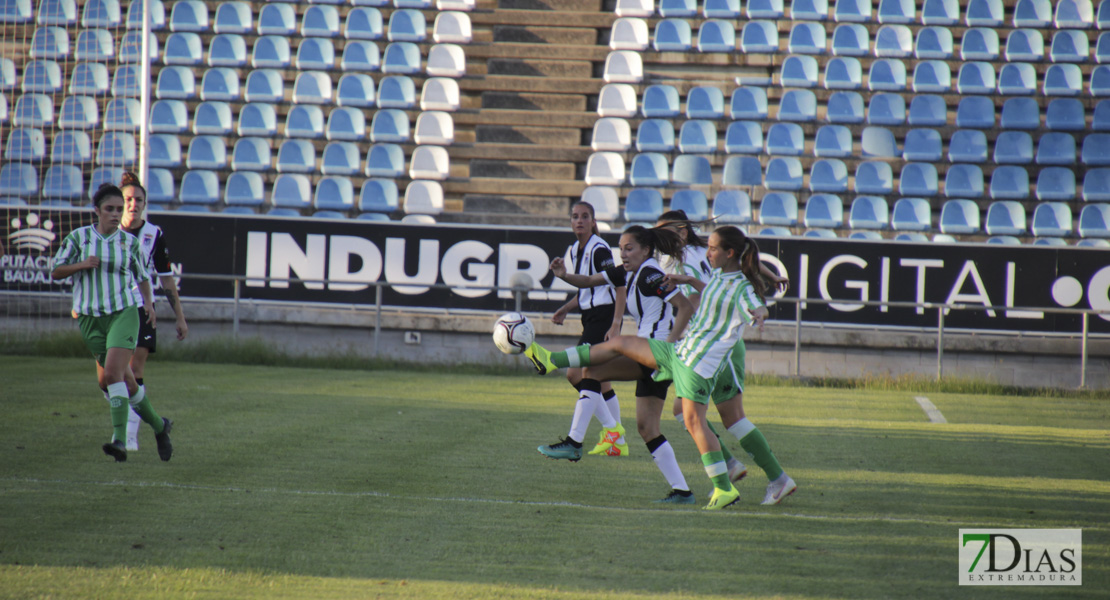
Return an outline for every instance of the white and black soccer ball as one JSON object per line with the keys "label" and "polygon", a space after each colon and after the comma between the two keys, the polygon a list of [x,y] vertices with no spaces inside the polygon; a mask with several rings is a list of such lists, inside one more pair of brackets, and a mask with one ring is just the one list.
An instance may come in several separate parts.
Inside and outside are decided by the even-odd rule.
{"label": "white and black soccer ball", "polygon": [[508,354],[520,354],[533,343],[535,336],[534,326],[526,316],[516,311],[500,316],[495,323],[492,335],[494,343],[501,352]]}

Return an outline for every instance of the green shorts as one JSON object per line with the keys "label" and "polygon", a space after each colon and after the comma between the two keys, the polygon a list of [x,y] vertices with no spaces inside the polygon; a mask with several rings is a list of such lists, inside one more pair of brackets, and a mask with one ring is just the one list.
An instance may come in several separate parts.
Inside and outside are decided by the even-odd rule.
{"label": "green shorts", "polygon": [[728,359],[717,373],[711,397],[715,405],[728,401],[738,393],[742,393],[744,388],[746,347],[742,339],[734,347]]}
{"label": "green shorts", "polygon": [[99,364],[103,366],[108,348],[125,348],[133,351],[136,346],[139,328],[138,311],[136,307],[130,307],[117,312],[102,316],[78,315],[81,333],[88,349],[94,356]]}
{"label": "green shorts", "polygon": [[648,339],[650,347],[657,364],[657,368],[653,378],[657,381],[672,380],[675,385],[676,397],[685,398],[701,404],[708,404],[710,392],[713,386],[713,382],[702,377],[680,361],[676,354],[674,345],[663,340]]}

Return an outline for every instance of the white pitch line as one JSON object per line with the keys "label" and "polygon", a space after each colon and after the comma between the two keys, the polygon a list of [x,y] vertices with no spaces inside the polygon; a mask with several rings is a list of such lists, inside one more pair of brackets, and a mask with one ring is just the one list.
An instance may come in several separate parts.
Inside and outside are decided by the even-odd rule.
{"label": "white pitch line", "polygon": [[915,396],[915,399],[920,406],[924,411],[932,423],[947,423],[947,421],[943,415],[939,410],[927,397],[921,396]]}

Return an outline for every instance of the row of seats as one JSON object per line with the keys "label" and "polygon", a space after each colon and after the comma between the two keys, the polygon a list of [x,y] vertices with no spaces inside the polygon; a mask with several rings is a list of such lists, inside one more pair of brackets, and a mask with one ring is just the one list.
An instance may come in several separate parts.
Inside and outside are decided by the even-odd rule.
{"label": "row of seats", "polygon": [[[879,0],[877,9],[873,11],[872,0],[791,0],[789,19],[823,21],[830,17],[830,3],[832,10],[831,19],[838,22],[867,22],[955,26],[961,23],[961,3],[964,7],[962,19],[967,27],[1001,27],[1006,26],[1004,0],[918,0]],[[1052,3],[1048,0],[1016,0],[1009,24],[1016,28],[1110,28],[1110,3],[1103,0],[1099,4],[1096,16],[1091,0],[1063,0]],[[746,0],[742,11],[740,0],[703,0],[699,14],[707,18],[785,19],[787,15],[783,0]],[[697,0],[657,0],[624,0],[617,0],[615,11],[621,17],[696,17],[699,13]]]}
{"label": "row of seats", "polygon": [[[1030,175],[1024,166],[1000,165],[991,171],[989,189],[982,168],[974,164],[953,164],[946,169],[942,193],[936,166],[932,163],[910,162],[899,173],[897,192],[917,196],[944,196],[958,198],[1025,199],[1034,196],[1039,200],[1073,201],[1079,198],[1091,202],[1110,201],[1110,168],[1093,168],[1086,171],[1081,192],[1077,190],[1075,169],[1056,166],[1042,167],[1036,177],[1035,190],[1030,193]],[[720,186],[762,187],[768,190],[796,191],[806,188],[813,192],[844,192],[850,190],[860,194],[887,195],[897,193],[892,165],[885,161],[861,161],[851,178],[844,161],[837,159],[822,159],[814,161],[807,173],[799,159],[787,157],[772,157],[764,168],[757,157],[733,156],[726,160],[720,175]],[[612,152],[596,152],[588,158],[584,180],[588,185],[617,186],[628,184],[640,186],[709,186],[715,184],[712,167],[707,157],[697,155],[675,156],[669,170],[666,157],[657,153],[637,154],[627,170],[622,155]]]}
{"label": "row of seats", "polygon": [[[852,201],[847,217],[841,197],[833,194],[816,194],[809,197],[801,213],[795,195],[777,192],[767,194],[760,200],[758,217],[753,217],[753,206],[750,196],[742,190],[722,190],[715,195],[711,206],[704,192],[696,190],[679,190],[672,196],[668,210],[684,210],[691,219],[698,221],[713,219],[717,223],[744,225],[755,223],[766,226],[836,229],[847,227],[857,230],[930,231],[934,229],[931,204],[923,198],[900,198],[891,209],[885,198],[859,195]],[[1032,235],[1038,237],[1069,237],[1077,233],[1082,237],[1110,237],[1105,225],[1110,222],[1110,205],[1086,205],[1081,212],[1077,225],[1073,225],[1071,208],[1065,203],[1042,203],[1037,205],[1030,221],[1022,204],[1015,201],[998,201],[989,205],[984,217],[976,203],[964,198],[944,202],[936,227],[943,233],[953,235]],[[607,221],[624,220],[630,222],[655,222],[664,210],[664,199],[658,190],[650,188],[634,188],[628,194],[621,214],[616,188],[590,186],[581,197],[595,206],[596,219]]]}
{"label": "row of seats", "polygon": [[[789,54],[859,57],[936,59],[947,60],[955,56],[953,33],[948,27],[933,26],[919,29],[916,34],[906,25],[884,25],[876,33],[873,42],[867,27],[857,23],[845,23],[836,26],[830,39],[823,24],[800,22],[793,25],[788,35],[785,49]],[[651,36],[646,19],[623,17],[615,20],[610,30],[609,47],[614,50],[654,50],[658,52],[733,52],[739,49],[746,53],[778,53],[782,50],[776,24],[768,21],[750,21],[741,28],[738,43],[736,30],[731,22],[713,19],[701,22],[695,34],[689,21],[678,18],[668,18],[657,22]],[[1036,29],[1011,30],[1001,45],[998,30],[991,28],[974,28],[965,30],[959,42],[960,58],[966,61],[1011,61],[1039,62],[1048,59],[1054,62],[1110,62],[1110,37],[1105,32],[1099,35],[1093,49],[1087,33],[1079,30],[1059,30],[1051,36],[1047,51],[1044,35]]]}

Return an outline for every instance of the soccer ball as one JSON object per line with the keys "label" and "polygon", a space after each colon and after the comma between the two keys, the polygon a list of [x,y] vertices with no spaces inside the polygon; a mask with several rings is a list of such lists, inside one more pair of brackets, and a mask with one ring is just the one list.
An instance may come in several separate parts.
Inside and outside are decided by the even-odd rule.
{"label": "soccer ball", "polygon": [[517,312],[512,312],[501,316],[495,323],[492,336],[494,343],[501,352],[508,354],[520,354],[534,342],[535,332],[533,325],[525,315]]}

